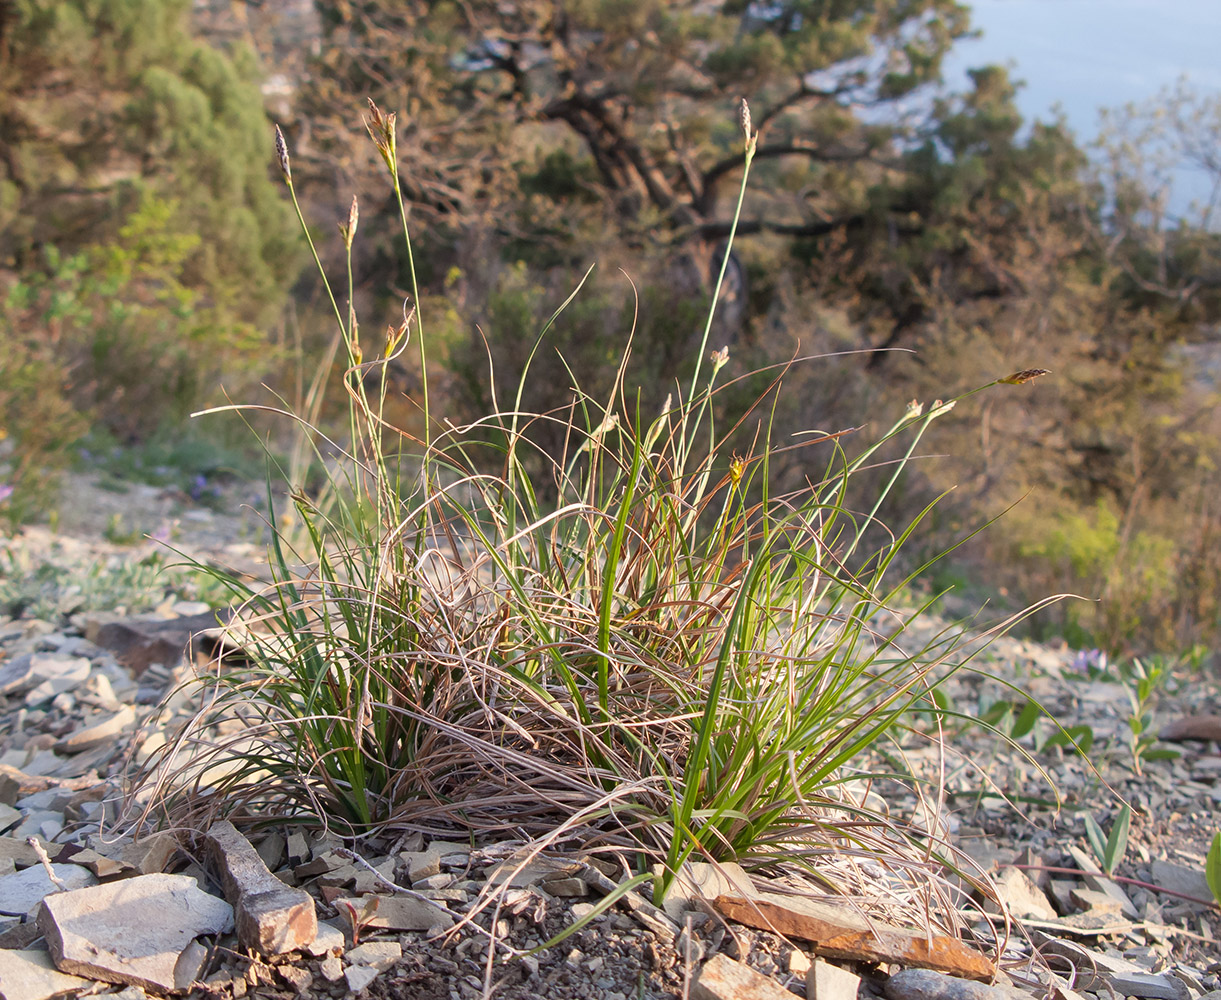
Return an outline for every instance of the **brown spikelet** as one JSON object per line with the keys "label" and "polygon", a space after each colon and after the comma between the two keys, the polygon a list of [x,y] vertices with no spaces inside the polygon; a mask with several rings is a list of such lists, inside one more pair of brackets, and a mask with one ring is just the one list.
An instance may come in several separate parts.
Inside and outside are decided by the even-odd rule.
{"label": "brown spikelet", "polygon": [[290,166],[290,160],[286,143],[279,125],[275,125],[275,148],[280,168],[286,179],[291,182],[292,178]]}
{"label": "brown spikelet", "polygon": [[350,249],[355,236],[359,220],[359,216],[358,201],[356,195],[353,195],[349,211],[348,220],[346,224],[340,224],[339,229],[346,248]]}
{"label": "brown spikelet", "polygon": [[998,384],[1006,384],[1021,385],[1034,380],[1042,376],[1050,373],[1048,369],[1024,369],[1004,378],[998,380]]}
{"label": "brown spikelet", "polygon": [[368,102],[370,110],[370,118],[365,120],[366,127],[385,163],[392,174],[396,173],[396,113],[384,114],[375,102],[370,98]]}

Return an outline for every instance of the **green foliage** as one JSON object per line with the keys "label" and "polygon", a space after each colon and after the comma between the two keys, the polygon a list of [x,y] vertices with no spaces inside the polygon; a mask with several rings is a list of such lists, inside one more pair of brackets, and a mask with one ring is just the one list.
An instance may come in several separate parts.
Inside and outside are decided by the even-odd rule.
{"label": "green foliage", "polygon": [[148,195],[126,221],[112,243],[86,248],[66,258],[53,248],[46,250],[43,270],[32,271],[14,285],[4,305],[5,322],[14,330],[48,330],[58,365],[66,375],[66,392],[76,410],[121,439],[141,439],[171,423],[181,424],[190,411],[213,394],[222,373],[240,385],[271,359],[265,345],[249,324],[240,322],[227,310],[209,303],[203,290],[186,285],[189,260],[199,244],[199,237],[168,230],[175,206]]}
{"label": "green foliage", "polygon": [[1141,775],[1144,761],[1174,759],[1181,755],[1177,749],[1156,746],[1158,739],[1154,732],[1154,704],[1161,689],[1181,665],[1197,671],[1207,650],[1198,646],[1172,661],[1157,657],[1110,661],[1104,652],[1097,649],[1077,654],[1076,667],[1091,681],[1101,680],[1119,684],[1122,688],[1130,710],[1126,720],[1128,732],[1127,748],[1134,773]]}
{"label": "green foliage", "polygon": [[[21,500],[8,506],[9,519],[22,519],[38,507],[33,455],[50,468],[64,461],[61,451],[87,420],[122,438],[141,438],[176,421],[212,395],[221,372],[238,391],[276,360],[259,328],[277,316],[300,258],[287,237],[290,217],[269,179],[261,150],[267,133],[253,56],[240,49],[227,55],[189,37],[187,0],[22,0],[7,23],[0,86],[6,98],[0,135],[0,273],[5,279],[0,324],[17,353],[0,363],[14,369],[46,361],[37,399],[13,389],[30,381],[15,375],[6,388],[2,414],[22,470]],[[14,413],[37,414],[40,406],[58,409],[45,415],[46,430]]]}
{"label": "green foliage", "polygon": [[239,49],[227,55],[191,38],[187,30],[188,0],[22,0],[6,33],[6,59],[0,71],[0,87],[6,94],[6,114],[0,121],[0,141],[10,151],[0,171],[6,192],[0,224],[0,267],[39,267],[38,248],[53,242],[68,257],[86,246],[107,244],[149,193],[172,207],[160,228],[168,236],[197,241],[184,253],[185,283],[208,296],[210,305],[232,311],[245,321],[262,322],[275,315],[300,260],[290,236],[291,218],[270,182],[261,152],[267,133],[253,55]]}
{"label": "green foliage", "polygon": [[1,360],[0,419],[9,440],[6,517],[15,524],[44,509],[66,449],[89,422],[122,438],[141,438],[180,419],[211,394],[222,371],[236,390],[273,359],[256,326],[276,313],[296,257],[285,238],[287,216],[266,176],[260,148],[265,132],[252,60],[243,52],[228,57],[188,38],[184,26],[187,4],[123,0],[95,3],[30,1],[19,5],[7,33],[2,85],[8,101],[0,126],[0,143],[10,151],[0,171],[0,269],[11,270],[0,312],[7,353]]}
{"label": "green foliage", "polygon": [[1152,526],[1141,528],[1123,523],[1109,501],[1100,498],[1090,510],[1063,504],[1051,507],[1030,504],[1014,513],[1015,556],[1032,565],[1041,565],[1051,587],[1092,598],[1090,602],[1074,602],[1062,610],[1070,627],[1078,627],[1084,635],[1113,654],[1123,651],[1152,616],[1166,612],[1174,597],[1182,541]]}

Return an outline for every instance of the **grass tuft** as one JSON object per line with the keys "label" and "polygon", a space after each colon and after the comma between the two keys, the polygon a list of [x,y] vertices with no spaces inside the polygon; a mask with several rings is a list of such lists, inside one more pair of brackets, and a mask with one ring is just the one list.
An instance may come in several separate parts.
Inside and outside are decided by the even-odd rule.
{"label": "grass tuft", "polygon": [[[239,820],[289,819],[319,822],[352,839],[397,828],[622,849],[659,870],[653,886],[659,900],[687,860],[737,861],[773,871],[795,871],[830,890],[850,891],[883,864],[892,893],[923,915],[944,848],[931,827],[907,827],[878,809],[872,783],[903,778],[900,753],[874,753],[907,737],[911,708],[936,705],[930,693],[970,657],[960,631],[909,644],[909,626],[928,609],[895,610],[896,598],[927,565],[901,570],[899,557],[932,507],[897,531],[882,525],[878,514],[930,424],[957,401],[912,406],[874,442],[849,452],[847,430],[776,442],[769,420],[786,368],[748,414],[726,421],[717,398],[728,349],[706,354],[711,310],[687,393],[677,387],[662,412],[645,414],[624,376],[631,335],[611,394],[598,400],[576,389],[566,411],[534,414],[520,410],[527,365],[514,404],[461,427],[433,419],[423,394],[425,432],[419,441],[383,420],[387,366],[415,339],[423,372],[425,347],[420,315],[404,306],[404,322],[367,361],[353,312],[331,292],[340,343],[346,344],[350,443],[326,456],[333,474],[323,491],[289,497],[300,531],[272,533],[270,586],[259,589],[227,576],[249,664],[221,667],[201,681],[201,709],[189,727],[145,764],[140,798],[188,823],[219,812]],[[373,106],[369,132],[386,162],[410,247],[397,166],[394,117]],[[777,495],[769,486],[772,459],[781,450],[802,449],[810,472],[801,491]],[[558,425],[565,443],[557,454],[542,451],[533,432]],[[304,417],[283,411],[303,425],[321,463],[323,437]],[[755,149],[746,110],[743,191]],[[276,152],[291,192],[287,145],[277,130]],[[358,210],[354,202],[343,237],[349,263]],[[752,420],[757,429],[746,453],[731,450]],[[880,464],[889,469],[879,490],[861,495]]]}

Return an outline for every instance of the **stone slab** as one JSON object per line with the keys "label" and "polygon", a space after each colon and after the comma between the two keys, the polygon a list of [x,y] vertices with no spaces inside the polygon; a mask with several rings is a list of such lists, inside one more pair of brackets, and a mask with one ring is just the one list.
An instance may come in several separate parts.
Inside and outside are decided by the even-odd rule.
{"label": "stone slab", "polygon": [[860,977],[846,970],[817,958],[806,972],[806,992],[807,1000],[856,1000],[860,984]]}
{"label": "stone slab", "polygon": [[893,963],[920,968],[929,968],[972,979],[991,980],[996,969],[986,956],[955,939],[885,924],[878,920],[867,920],[853,909],[799,897],[759,892],[750,898],[724,894],[715,900],[715,907],[723,916],[743,924],[812,942],[817,953],[825,957]]}
{"label": "stone slab", "polygon": [[791,1000],[793,994],[768,977],[720,953],[705,963],[692,985],[690,993],[692,1000]]}
{"label": "stone slab", "polygon": [[71,991],[82,990],[92,984],[90,980],[63,973],[55,969],[50,956],[45,950],[0,950],[0,1000],[44,1000]]}
{"label": "stone slab", "polygon": [[197,935],[223,933],[233,927],[233,911],[228,903],[201,890],[194,878],[180,875],[150,874],[47,897],[37,918],[55,965],[63,972],[168,992],[176,989],[176,968],[181,956]]}
{"label": "stone slab", "polygon": [[[44,897],[59,892],[59,888],[51,881],[42,865],[37,864],[0,878],[0,913],[8,915],[32,915]],[[67,864],[52,864],[53,873],[72,891],[97,884],[97,878],[84,867]]]}
{"label": "stone slab", "polygon": [[74,754],[114,743],[121,733],[133,727],[136,721],[135,709],[131,706],[125,705],[115,712],[104,716],[96,721],[73,732],[59,741],[56,747],[61,753]]}
{"label": "stone slab", "polygon": [[354,911],[361,927],[383,930],[406,931],[422,931],[437,927],[451,927],[455,919],[446,910],[413,897],[376,895],[372,896],[337,898],[333,904],[340,913],[346,913],[350,906]]}
{"label": "stone slab", "polygon": [[1029,996],[1014,987],[1003,984],[991,985],[968,981],[931,970],[909,968],[893,973],[887,980],[883,988],[887,1000],[1029,1000]]}
{"label": "stone slab", "polygon": [[171,668],[177,667],[184,659],[192,660],[200,656],[206,657],[212,655],[219,634],[218,619],[227,620],[231,613],[227,611],[209,612],[203,614],[165,619],[134,617],[112,621],[99,625],[92,639],[96,644],[113,652],[121,664],[138,678],[155,662]]}

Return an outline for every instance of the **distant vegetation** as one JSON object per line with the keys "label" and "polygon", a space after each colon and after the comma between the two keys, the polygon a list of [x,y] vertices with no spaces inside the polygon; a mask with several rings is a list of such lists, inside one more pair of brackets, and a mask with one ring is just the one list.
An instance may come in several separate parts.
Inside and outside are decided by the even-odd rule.
{"label": "distant vegetation", "polygon": [[[1182,93],[1112,115],[1100,148],[1086,151],[1061,123],[1023,123],[1004,70],[980,68],[967,94],[938,93],[941,58],[969,29],[969,6],[952,0],[743,3],[329,2],[294,6],[293,33],[307,23],[319,44],[281,44],[290,24],[259,5],[229,5],[191,26],[189,3],[146,0],[19,0],[0,23],[0,330],[0,423],[12,521],[43,509],[44,470],[90,425],[135,443],[215,396],[218,380],[235,392],[267,373],[284,392],[295,389],[283,328],[300,333],[303,382],[333,345],[327,303],[289,232],[259,83],[279,74],[275,113],[294,150],[294,182],[312,218],[345,219],[350,193],[362,196],[355,296],[368,325],[399,324],[411,285],[396,201],[385,196],[379,157],[364,135],[365,98],[397,112],[402,189],[411,219],[420,311],[428,316],[431,413],[458,420],[486,412],[525,370],[540,330],[592,262],[599,268],[536,351],[521,403],[532,413],[569,407],[574,383],[604,399],[634,324],[634,347],[623,384],[649,415],[694,372],[707,296],[719,271],[744,159],[732,109],[747,95],[761,136],[710,345],[730,347],[718,422],[727,429],[783,369],[787,389],[775,415],[775,443],[802,429],[893,423],[913,398],[931,404],[1025,367],[1053,371],[1021,392],[997,392],[964,403],[930,427],[917,468],[888,499],[890,520],[901,524],[947,488],[929,545],[940,549],[1023,498],[1000,522],[956,551],[957,567],[928,582],[972,581],[975,594],[1017,604],[1059,590],[1100,599],[1062,604],[1046,622],[1075,642],[1118,650],[1216,643],[1221,612],[1221,425],[1215,392],[1187,359],[1217,345],[1221,249],[1207,206],[1187,220],[1166,217],[1165,160],[1185,156],[1220,175],[1221,99]],[[419,356],[408,350],[391,373],[393,419],[421,432]],[[800,451],[776,451],[771,472],[783,489],[809,475]],[[534,438],[545,449],[560,443],[541,421]],[[740,425],[743,454],[757,430],[754,417]]]}

